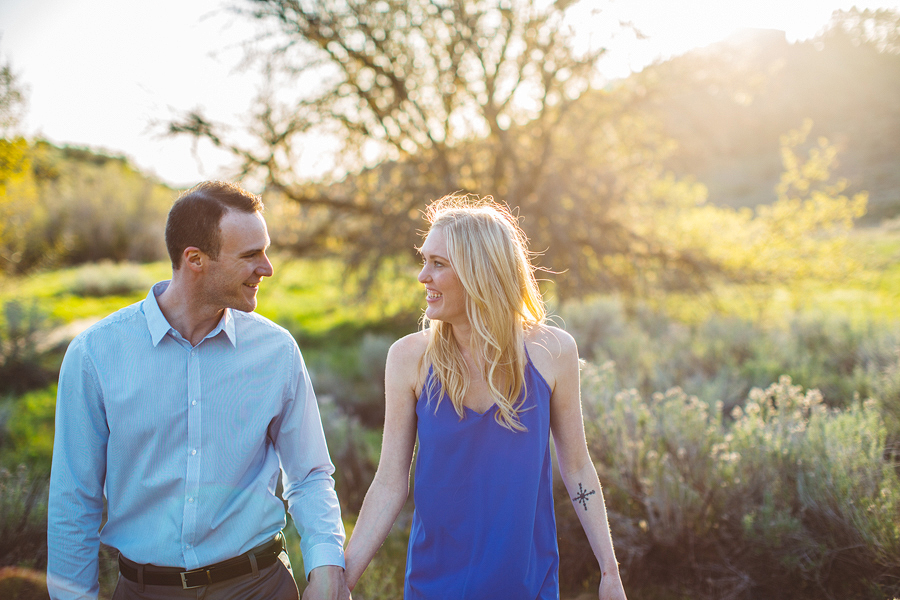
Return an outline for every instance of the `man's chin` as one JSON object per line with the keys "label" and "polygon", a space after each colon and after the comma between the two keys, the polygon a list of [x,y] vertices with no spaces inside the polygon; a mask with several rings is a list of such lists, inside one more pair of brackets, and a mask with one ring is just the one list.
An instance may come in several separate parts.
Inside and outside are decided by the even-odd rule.
{"label": "man's chin", "polygon": [[243,299],[242,301],[232,303],[229,307],[233,310],[244,312],[253,312],[256,310],[258,303],[255,298],[252,300]]}

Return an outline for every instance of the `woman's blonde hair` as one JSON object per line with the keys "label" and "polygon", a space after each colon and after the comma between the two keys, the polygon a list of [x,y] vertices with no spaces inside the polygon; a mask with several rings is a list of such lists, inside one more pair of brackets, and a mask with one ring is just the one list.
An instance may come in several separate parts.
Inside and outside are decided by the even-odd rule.
{"label": "woman's blonde hair", "polygon": [[[526,396],[524,373],[526,361],[524,335],[526,328],[545,323],[546,311],[535,277],[525,235],[507,207],[497,203],[489,196],[480,199],[471,195],[449,195],[430,204],[424,214],[432,229],[441,228],[446,238],[448,258],[466,292],[466,312],[471,328],[470,348],[476,361],[483,366],[483,375],[496,405],[495,421],[512,431],[526,431],[519,419],[519,413]],[[453,337],[450,324],[425,318],[422,326],[432,330],[423,360],[432,364],[434,376],[428,383],[430,393],[439,381],[461,419],[464,415],[463,401],[469,385],[468,370],[461,352]]]}

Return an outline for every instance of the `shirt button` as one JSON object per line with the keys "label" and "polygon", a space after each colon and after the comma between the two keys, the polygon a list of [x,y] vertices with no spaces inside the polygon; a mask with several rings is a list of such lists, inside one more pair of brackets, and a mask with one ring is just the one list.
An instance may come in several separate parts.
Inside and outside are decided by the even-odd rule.
{"label": "shirt button", "polygon": [[190,404],[195,405],[197,404],[197,401],[195,400]]}
{"label": "shirt button", "polygon": [[188,502],[191,503],[195,502],[193,497],[189,497],[191,498],[188,498]]}
{"label": "shirt button", "polygon": [[191,454],[192,456],[197,454],[197,453],[196,449],[192,449],[191,452]]}

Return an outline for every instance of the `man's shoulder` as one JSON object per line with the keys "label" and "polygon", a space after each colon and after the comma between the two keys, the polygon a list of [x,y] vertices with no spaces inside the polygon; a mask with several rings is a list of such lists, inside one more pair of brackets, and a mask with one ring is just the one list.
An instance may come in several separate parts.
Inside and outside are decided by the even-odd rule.
{"label": "man's shoulder", "polygon": [[146,319],[143,313],[142,306],[144,299],[121,309],[97,321],[79,333],[72,341],[86,342],[99,337],[120,335],[129,329],[142,324],[146,329]]}
{"label": "man's shoulder", "polygon": [[250,333],[255,336],[262,336],[273,341],[281,341],[285,343],[296,344],[294,337],[286,328],[255,312],[245,312],[236,310],[232,310],[232,317],[234,318],[236,327]]}

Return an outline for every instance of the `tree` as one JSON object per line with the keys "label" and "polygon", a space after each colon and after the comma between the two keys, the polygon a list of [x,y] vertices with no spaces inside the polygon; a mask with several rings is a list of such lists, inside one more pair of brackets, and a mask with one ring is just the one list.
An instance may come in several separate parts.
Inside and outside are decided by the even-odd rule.
{"label": "tree", "polygon": [[31,171],[31,156],[27,140],[17,133],[26,105],[26,92],[8,61],[0,64],[0,272],[15,271],[22,258],[28,243],[29,225],[34,219],[38,211],[36,190]]}
{"label": "tree", "polygon": [[875,48],[878,52],[890,54],[900,54],[900,12],[889,9],[869,9],[859,10],[856,6],[846,11],[842,10],[835,10],[826,31],[819,37],[826,43],[840,43],[844,40],[854,46],[869,46]]}
{"label": "tree", "polygon": [[773,203],[737,210],[712,206],[671,216],[679,220],[672,229],[680,231],[684,241],[719,265],[732,281],[766,284],[768,291],[773,283],[797,291],[808,281],[837,282],[858,266],[846,252],[847,236],[855,221],[865,214],[868,194],[861,192],[849,197],[845,193],[847,180],[833,178],[837,148],[822,136],[810,144],[808,138],[813,126],[812,120],[806,120],[800,127],[780,137],[783,170]]}
{"label": "tree", "polygon": [[[292,248],[299,252],[339,252],[352,267],[375,269],[386,257],[412,253],[422,226],[419,211],[430,200],[457,190],[491,196],[520,210],[522,224],[543,265],[556,271],[557,291],[564,297],[617,288],[635,291],[650,283],[696,284],[710,265],[703,258],[661,245],[656,232],[645,227],[638,219],[667,198],[654,183],[664,176],[658,162],[668,147],[645,121],[627,116],[632,96],[603,92],[592,87],[603,48],[578,51],[566,18],[572,1],[506,0],[252,0],[242,12],[269,28],[260,41],[270,84],[261,94],[252,125],[254,143],[239,145],[200,113],[190,113],[168,126],[171,134],[188,134],[229,149],[241,159],[241,175],[261,177],[267,194],[278,194],[296,203],[301,230],[293,233]],[[310,131],[325,130],[341,139],[343,154],[334,172],[316,183],[295,177],[292,162]],[[289,80],[300,81],[308,92],[285,101],[283,91]]]}

